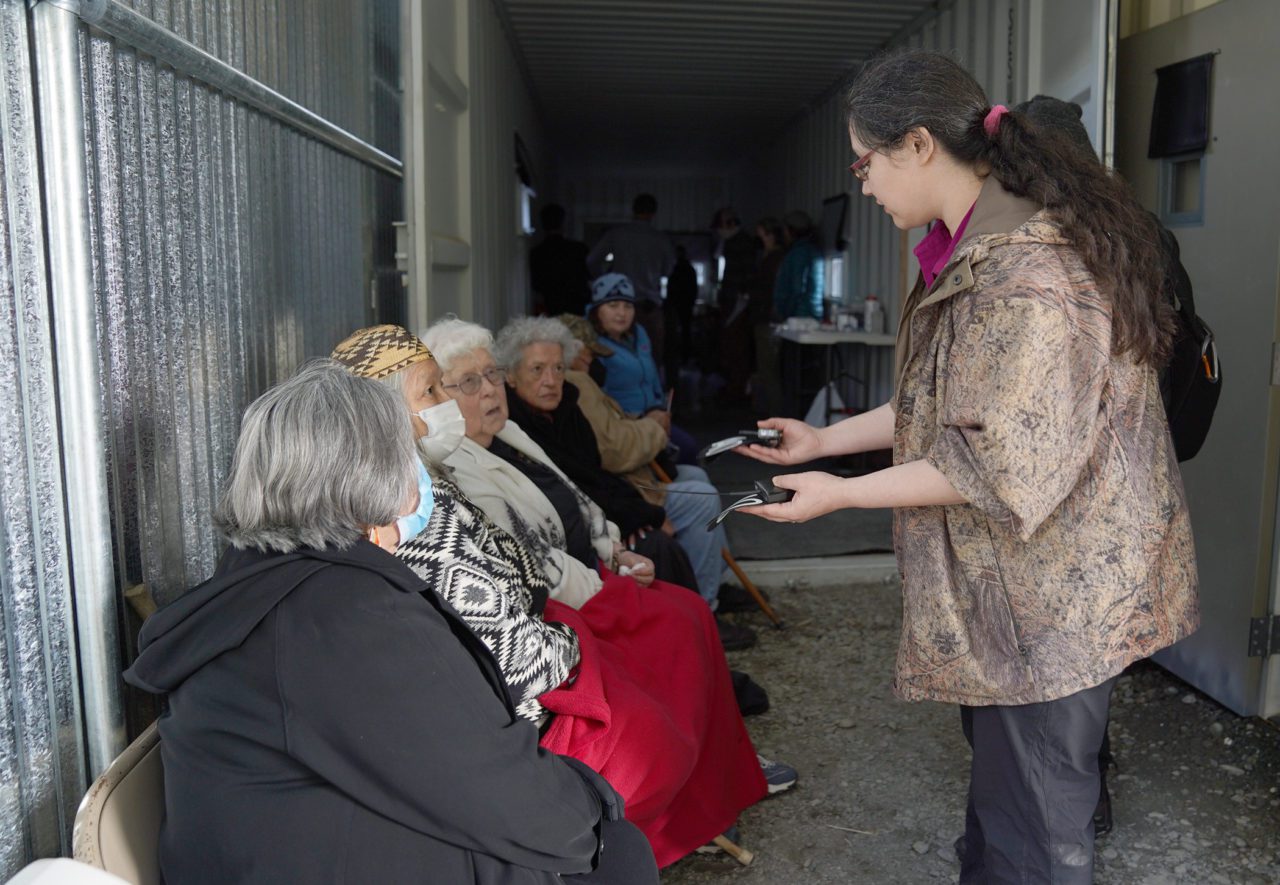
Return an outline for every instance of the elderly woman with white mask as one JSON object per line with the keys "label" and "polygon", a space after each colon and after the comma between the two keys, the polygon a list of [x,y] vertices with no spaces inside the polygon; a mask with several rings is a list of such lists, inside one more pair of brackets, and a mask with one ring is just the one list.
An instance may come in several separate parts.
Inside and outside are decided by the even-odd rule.
{"label": "elderly woman with white mask", "polygon": [[433,505],[420,534],[405,538],[395,554],[451,604],[494,653],[521,715],[539,725],[543,748],[578,758],[605,776],[626,799],[626,816],[646,834],[661,866],[672,862],[726,829],[742,809],[766,793],[764,774],[737,712],[725,665],[702,605],[693,594],[680,590],[686,601],[615,576],[599,584],[580,612],[555,600],[557,588],[545,567],[547,560],[499,526],[454,482],[452,466],[462,435],[457,404],[448,398],[439,365],[419,339],[394,326],[360,330],[340,345],[334,355],[357,373],[376,378],[396,391],[413,417]]}
{"label": "elderly woman with white mask", "polygon": [[397,521],[396,554],[446,599],[494,653],[520,716],[542,724],[548,718],[537,697],[561,685],[580,661],[578,637],[568,625],[546,622],[542,616],[552,591],[535,558],[465,497],[440,465],[460,445],[466,427],[456,404],[441,388],[440,369],[425,346],[403,328],[389,325],[361,329],[337,346],[332,356],[358,375],[378,380],[398,394],[408,410],[419,450],[419,506],[414,513]]}

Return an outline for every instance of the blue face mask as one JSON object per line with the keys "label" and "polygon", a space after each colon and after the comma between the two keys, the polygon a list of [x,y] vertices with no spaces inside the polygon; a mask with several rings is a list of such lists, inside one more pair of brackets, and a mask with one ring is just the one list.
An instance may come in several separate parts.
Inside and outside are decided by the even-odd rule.
{"label": "blue face mask", "polygon": [[419,503],[417,509],[412,513],[402,516],[395,522],[399,535],[399,544],[404,544],[418,535],[426,528],[433,508],[433,499],[431,478],[424,465],[419,461],[418,468],[419,474],[418,481]]}

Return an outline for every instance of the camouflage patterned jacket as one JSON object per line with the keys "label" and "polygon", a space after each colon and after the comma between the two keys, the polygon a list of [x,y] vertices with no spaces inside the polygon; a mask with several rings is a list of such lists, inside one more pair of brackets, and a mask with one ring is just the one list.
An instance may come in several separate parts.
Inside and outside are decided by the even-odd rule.
{"label": "camouflage patterned jacket", "polygon": [[1190,634],[1198,625],[1197,574],[1188,511],[1153,369],[1111,354],[1110,307],[1081,260],[1048,216],[988,180],[952,261],[927,292],[920,283],[909,299],[899,337],[894,463],[928,459],[970,504],[898,509],[895,514],[895,538],[903,584],[904,617],[894,690],[907,701],[929,699],[973,705],[1022,704],[1057,699],[1102,682],[1130,664]]}

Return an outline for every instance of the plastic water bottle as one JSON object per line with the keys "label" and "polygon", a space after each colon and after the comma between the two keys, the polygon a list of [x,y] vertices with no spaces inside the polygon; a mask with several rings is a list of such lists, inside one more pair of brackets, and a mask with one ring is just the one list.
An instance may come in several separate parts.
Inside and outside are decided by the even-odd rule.
{"label": "plastic water bottle", "polygon": [[877,334],[884,332],[884,312],[876,295],[868,295],[865,300],[864,307],[864,328],[866,332]]}

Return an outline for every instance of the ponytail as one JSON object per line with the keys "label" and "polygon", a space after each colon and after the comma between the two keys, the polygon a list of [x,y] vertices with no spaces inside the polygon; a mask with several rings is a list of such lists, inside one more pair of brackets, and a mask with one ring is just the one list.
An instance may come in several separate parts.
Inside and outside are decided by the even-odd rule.
{"label": "ponytail", "polygon": [[1061,229],[1112,306],[1112,353],[1130,355],[1136,362],[1162,366],[1170,355],[1175,327],[1174,309],[1165,295],[1165,268],[1159,228],[1154,218],[1140,205],[1129,186],[1061,132],[1038,127],[1023,115],[999,105],[992,107],[977,82],[953,59],[929,50],[904,50],[882,55],[866,63],[845,94],[849,125],[859,141],[872,149],[898,149],[912,130],[925,127],[950,155],[973,168],[987,168],[1006,191],[1040,204]]}

